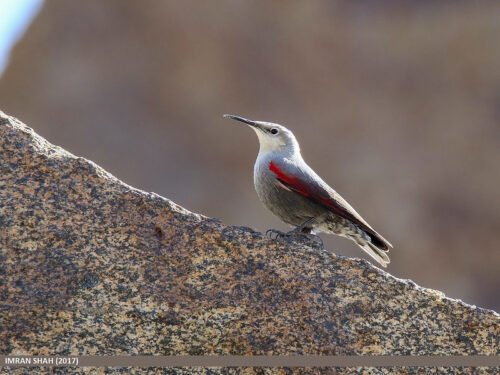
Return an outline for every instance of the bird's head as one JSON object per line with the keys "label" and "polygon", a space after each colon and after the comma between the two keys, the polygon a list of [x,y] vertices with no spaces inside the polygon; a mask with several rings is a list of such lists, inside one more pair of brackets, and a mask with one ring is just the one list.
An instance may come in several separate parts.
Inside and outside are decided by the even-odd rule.
{"label": "bird's head", "polygon": [[293,133],[282,125],[268,122],[250,120],[239,116],[226,114],[222,117],[235,120],[246,124],[252,128],[256,133],[258,137],[260,145],[260,152],[269,152],[286,151],[291,153],[300,152],[298,143]]}

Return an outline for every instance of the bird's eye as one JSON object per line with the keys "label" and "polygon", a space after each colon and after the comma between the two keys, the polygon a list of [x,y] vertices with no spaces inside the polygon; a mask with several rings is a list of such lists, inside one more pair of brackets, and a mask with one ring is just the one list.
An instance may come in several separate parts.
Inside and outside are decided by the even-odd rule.
{"label": "bird's eye", "polygon": [[278,134],[279,130],[276,128],[272,128],[270,131],[273,135]]}

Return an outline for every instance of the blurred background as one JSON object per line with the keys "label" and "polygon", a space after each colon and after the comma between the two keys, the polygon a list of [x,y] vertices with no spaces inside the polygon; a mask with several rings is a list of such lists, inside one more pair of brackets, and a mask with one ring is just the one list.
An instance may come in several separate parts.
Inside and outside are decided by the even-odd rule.
{"label": "blurred background", "polygon": [[[225,224],[249,226],[261,231],[271,228],[287,229],[260,204],[253,187],[253,165],[258,149],[257,137],[248,127],[221,118],[224,112],[284,124],[295,132],[301,144],[305,160],[394,245],[389,272],[473,304],[500,310],[500,3],[455,1],[427,2],[250,1],[232,0],[212,2],[189,1],[75,0],[0,0],[0,50],[5,68],[0,78],[0,109],[19,118],[51,142],[94,161],[132,186],[161,194],[195,212],[222,219]],[[341,255],[363,257],[363,253],[348,241],[324,235],[326,246]]]}

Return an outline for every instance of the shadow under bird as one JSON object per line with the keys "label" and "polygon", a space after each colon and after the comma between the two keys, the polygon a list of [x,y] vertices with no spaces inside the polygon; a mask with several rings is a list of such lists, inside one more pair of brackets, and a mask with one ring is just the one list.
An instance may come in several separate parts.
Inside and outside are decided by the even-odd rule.
{"label": "shadow under bird", "polygon": [[260,148],[254,168],[254,185],[259,198],[268,209],[286,223],[296,228],[286,234],[273,230],[267,232],[277,233],[281,236],[312,236],[320,232],[342,236],[353,241],[381,265],[385,267],[391,262],[387,254],[392,245],[378,233],[354,210],[352,206],[314,172],[303,159],[298,142],[292,132],[283,126],[278,124],[260,121],[254,121],[235,115],[224,115],[223,117],[239,121],[248,125],[256,132],[260,144]]}

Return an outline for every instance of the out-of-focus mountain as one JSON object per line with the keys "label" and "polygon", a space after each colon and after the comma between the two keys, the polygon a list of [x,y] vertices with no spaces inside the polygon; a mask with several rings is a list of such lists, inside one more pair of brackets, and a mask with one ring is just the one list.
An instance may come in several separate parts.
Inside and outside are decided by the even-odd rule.
{"label": "out-of-focus mountain", "polygon": [[[284,227],[261,206],[253,190],[252,169],[258,146],[256,136],[247,128],[220,118],[225,112],[285,124],[298,135],[306,160],[378,230],[395,245],[389,272],[485,307],[500,308],[498,293],[500,257],[500,52],[500,4],[496,2],[343,2],[141,1],[47,0],[40,14],[13,53],[9,67],[0,80],[0,108],[35,127],[38,133],[72,152],[94,160],[131,185],[162,194],[196,212],[221,218],[224,222],[258,228]],[[362,256],[355,246],[341,239],[327,239],[326,244],[340,254]]]}

